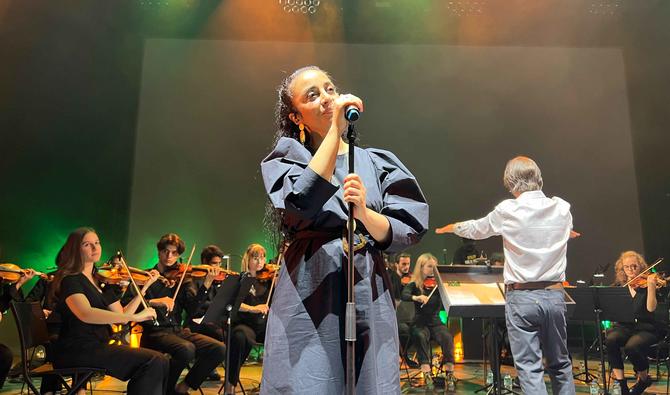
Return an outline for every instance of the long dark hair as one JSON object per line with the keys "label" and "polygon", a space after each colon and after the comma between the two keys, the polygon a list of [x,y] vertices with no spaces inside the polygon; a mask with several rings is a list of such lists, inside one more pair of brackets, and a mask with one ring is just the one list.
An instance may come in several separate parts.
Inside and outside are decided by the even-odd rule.
{"label": "long dark hair", "polygon": [[58,268],[51,285],[49,298],[53,301],[58,300],[60,293],[60,289],[63,278],[69,275],[77,274],[82,272],[84,268],[84,263],[81,254],[81,243],[86,234],[91,233],[98,234],[95,230],[89,227],[80,227],[70,233],[65,243],[59,251],[56,257],[56,264]]}
{"label": "long dark hair", "polygon": [[[300,132],[298,126],[289,117],[290,113],[298,112],[293,105],[293,99],[291,90],[291,86],[296,77],[306,71],[315,70],[322,72],[330,78],[329,74],[316,66],[311,65],[299,68],[285,78],[277,88],[278,98],[275,107],[275,124],[277,129],[274,137],[273,148],[282,137],[288,137],[299,141],[299,136]],[[283,210],[275,208],[268,198],[266,205],[264,220],[264,226],[269,237],[271,243],[278,251],[283,242],[292,240],[292,236],[283,225],[283,218],[284,214]],[[312,153],[309,133],[306,133],[305,147]]]}

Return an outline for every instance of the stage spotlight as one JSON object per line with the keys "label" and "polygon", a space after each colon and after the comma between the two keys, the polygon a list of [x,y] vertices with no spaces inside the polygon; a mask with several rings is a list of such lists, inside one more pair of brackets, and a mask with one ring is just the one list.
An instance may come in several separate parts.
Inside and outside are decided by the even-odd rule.
{"label": "stage spotlight", "polygon": [[283,11],[287,13],[304,14],[315,14],[318,10],[321,0],[278,0],[279,4]]}

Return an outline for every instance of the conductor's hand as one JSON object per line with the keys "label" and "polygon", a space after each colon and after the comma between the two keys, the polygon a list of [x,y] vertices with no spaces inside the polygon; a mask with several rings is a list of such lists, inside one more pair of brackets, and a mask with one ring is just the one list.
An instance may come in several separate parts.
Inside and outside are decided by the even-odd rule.
{"label": "conductor's hand", "polygon": [[417,295],[419,296],[415,296],[414,299],[415,301],[420,303],[423,305],[425,305],[428,301],[429,300],[428,296],[424,295]]}
{"label": "conductor's hand", "polygon": [[354,217],[359,220],[365,223],[367,211],[366,202],[366,189],[360,177],[357,174],[353,173],[346,176],[344,180],[344,201],[348,203],[350,202],[354,204]]}
{"label": "conductor's hand", "polygon": [[339,96],[330,104],[333,115],[331,123],[331,129],[334,125],[340,135],[345,130],[348,125],[348,121],[345,118],[345,110],[349,105],[353,105],[358,108],[361,113],[364,109],[362,100],[354,95],[348,94],[343,94]]}
{"label": "conductor's hand", "polygon": [[156,312],[153,308],[147,308],[138,313],[134,314],[133,313],[133,317],[132,321],[137,322],[142,322],[154,319],[157,317]]}
{"label": "conductor's hand", "polygon": [[570,233],[570,238],[574,238],[573,239],[581,236],[581,233],[579,233],[573,230],[571,230]]}
{"label": "conductor's hand", "polygon": [[455,223],[454,225],[453,223],[440,228],[436,228],[435,233],[437,234],[454,233],[455,229]]}

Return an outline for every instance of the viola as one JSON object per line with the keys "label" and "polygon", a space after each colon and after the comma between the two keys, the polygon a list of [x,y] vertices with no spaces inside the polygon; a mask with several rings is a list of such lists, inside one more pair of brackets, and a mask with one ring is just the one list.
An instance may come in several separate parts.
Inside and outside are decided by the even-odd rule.
{"label": "viola", "polygon": [[404,286],[405,286],[411,282],[411,278],[412,278],[411,274],[407,273],[401,276],[401,285]]}
{"label": "viola", "polygon": [[[23,277],[27,275],[28,269],[22,269],[17,265],[10,263],[0,263],[0,282],[6,283],[13,284],[17,282]],[[48,281],[52,279],[52,277],[40,272],[35,271],[35,275],[39,276],[44,279]]]}
{"label": "viola", "polygon": [[[186,274],[186,276],[191,278],[202,279],[206,277],[208,273],[212,270],[213,266],[211,265],[201,264],[203,265],[190,265]],[[180,264],[171,267],[164,273],[166,278],[173,281],[178,280],[183,274],[186,268],[186,264]],[[222,282],[227,277],[231,275],[239,275],[239,273],[230,270],[222,269],[215,277],[213,281],[216,282]]]}
{"label": "viola", "polygon": [[[102,266],[96,271],[96,276],[100,282],[115,285],[127,285],[130,280],[129,276],[125,269],[119,266],[114,266],[107,264]],[[138,285],[144,285],[151,277],[148,271],[143,270],[128,266],[133,279]],[[175,286],[173,281],[163,276],[159,275],[157,280],[169,287]]]}

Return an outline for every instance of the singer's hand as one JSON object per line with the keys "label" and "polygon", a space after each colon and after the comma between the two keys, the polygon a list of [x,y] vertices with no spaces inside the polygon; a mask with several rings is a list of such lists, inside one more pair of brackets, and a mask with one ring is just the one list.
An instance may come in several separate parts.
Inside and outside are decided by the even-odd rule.
{"label": "singer's hand", "polygon": [[367,212],[366,201],[366,189],[359,175],[353,173],[346,176],[344,180],[344,201],[348,203],[350,202],[354,204],[354,217],[364,223]]}
{"label": "singer's hand", "polygon": [[439,228],[438,227],[435,231],[436,234],[453,233],[454,233],[455,229],[455,224],[450,224],[443,227]]}
{"label": "singer's hand", "polygon": [[349,94],[343,94],[338,97],[332,102],[331,107],[333,114],[331,126],[331,131],[334,125],[338,134],[342,134],[346,128],[348,124],[345,118],[345,111],[347,106],[352,105],[356,106],[360,112],[364,112],[363,103],[361,99],[353,95]]}
{"label": "singer's hand", "polygon": [[571,230],[570,233],[570,238],[574,238],[573,239],[581,236],[581,233],[579,233],[573,230]]}

